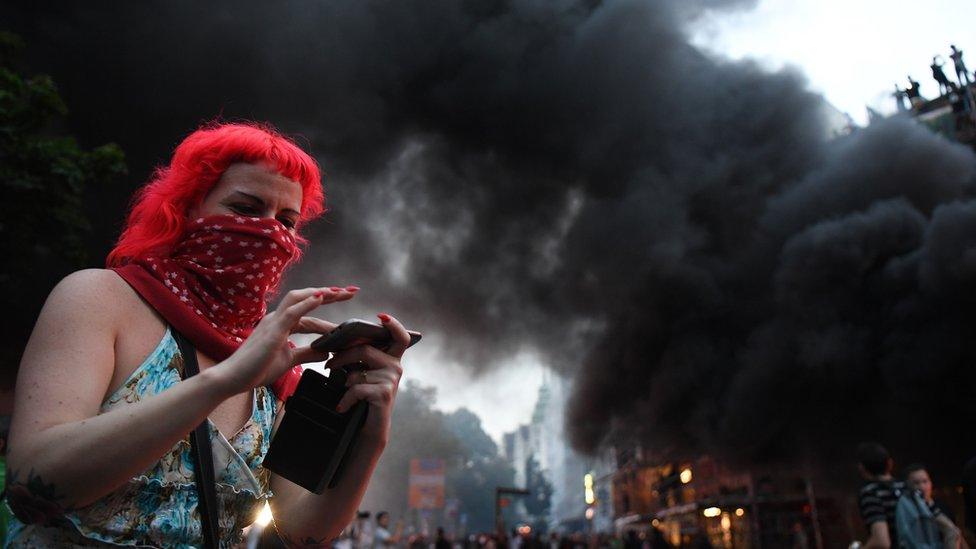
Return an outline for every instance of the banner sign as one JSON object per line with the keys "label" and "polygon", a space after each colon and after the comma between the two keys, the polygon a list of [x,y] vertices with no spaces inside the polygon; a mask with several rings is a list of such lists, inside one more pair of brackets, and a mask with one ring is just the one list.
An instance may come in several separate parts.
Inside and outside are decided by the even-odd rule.
{"label": "banner sign", "polygon": [[445,463],[442,459],[415,459],[410,460],[409,493],[409,508],[414,509],[439,509],[444,507]]}

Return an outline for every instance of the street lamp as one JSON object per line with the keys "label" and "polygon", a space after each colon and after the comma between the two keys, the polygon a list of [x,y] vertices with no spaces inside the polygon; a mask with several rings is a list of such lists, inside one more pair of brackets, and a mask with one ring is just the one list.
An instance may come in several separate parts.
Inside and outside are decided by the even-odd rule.
{"label": "street lamp", "polygon": [[592,505],[595,501],[595,496],[593,488],[593,476],[590,472],[584,475],[585,501],[586,505]]}

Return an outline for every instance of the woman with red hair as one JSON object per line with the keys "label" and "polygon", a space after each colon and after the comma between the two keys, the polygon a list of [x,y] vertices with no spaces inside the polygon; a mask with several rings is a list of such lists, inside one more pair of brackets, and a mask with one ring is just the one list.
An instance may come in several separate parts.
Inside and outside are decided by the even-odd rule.
{"label": "woman with red hair", "polygon": [[[338,405],[341,413],[361,399],[370,402],[370,412],[338,485],[317,496],[261,467],[281,403],[295,384],[296,364],[325,360],[325,353],[288,343],[290,333],[328,333],[336,325],[308,315],[320,306],[353,298],[356,286],[304,288],[287,292],[274,312],[267,312],[267,299],[276,292],[283,271],[300,257],[301,226],[322,213],[324,198],[317,164],[294,143],[270,128],[251,124],[215,124],[192,133],[177,148],[169,165],[160,169],[136,195],[123,232],[107,259],[108,269],[89,269],[69,275],[54,288],[41,312],[21,362],[9,440],[7,501],[15,516],[4,546],[202,546],[207,538],[201,518],[216,514],[216,546],[235,546],[266,500],[271,504],[278,533],[290,546],[325,546],[351,521],[389,435],[390,413],[401,373],[400,359],[410,339],[400,322],[386,314],[377,315],[395,340],[386,352],[365,345],[334,355],[334,366],[360,363],[364,369]],[[206,513],[198,497],[195,463],[188,433],[205,423],[213,462],[217,513]],[[182,352],[193,348],[200,374],[194,375]]]}

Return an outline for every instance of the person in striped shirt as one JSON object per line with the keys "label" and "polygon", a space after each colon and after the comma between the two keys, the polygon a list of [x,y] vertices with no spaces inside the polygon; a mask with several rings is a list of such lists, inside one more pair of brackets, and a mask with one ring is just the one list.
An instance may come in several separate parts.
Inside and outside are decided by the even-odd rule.
{"label": "person in striped shirt", "polygon": [[859,493],[858,501],[861,518],[869,533],[869,537],[862,549],[887,549],[893,547],[898,547],[897,532],[895,525],[895,512],[898,500],[906,489],[905,483],[892,477],[893,461],[885,448],[878,443],[868,442],[860,444],[857,450],[859,471],[866,480]]}

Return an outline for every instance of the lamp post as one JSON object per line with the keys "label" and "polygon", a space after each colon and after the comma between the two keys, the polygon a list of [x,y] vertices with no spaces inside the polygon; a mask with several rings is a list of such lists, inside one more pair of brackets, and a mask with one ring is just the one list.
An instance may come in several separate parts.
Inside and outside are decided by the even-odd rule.
{"label": "lamp post", "polygon": [[495,521],[496,533],[501,534],[505,534],[504,524],[504,520],[502,516],[502,495],[530,495],[530,490],[510,487],[496,487],[495,494]]}

